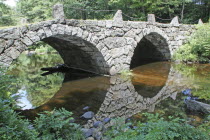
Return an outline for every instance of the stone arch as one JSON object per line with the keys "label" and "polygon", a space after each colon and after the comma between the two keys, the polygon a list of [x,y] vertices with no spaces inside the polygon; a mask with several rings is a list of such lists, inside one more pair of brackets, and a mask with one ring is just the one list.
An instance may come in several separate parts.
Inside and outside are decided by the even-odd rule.
{"label": "stone arch", "polygon": [[145,61],[145,63],[149,60],[170,60],[171,58],[171,51],[170,42],[168,36],[160,29],[156,27],[150,27],[152,28],[147,28],[135,36],[135,40],[137,41],[137,45],[133,48],[132,57],[131,59],[130,68],[133,68],[139,65],[141,65],[140,60]]}
{"label": "stone arch", "polygon": [[18,35],[17,39],[9,38],[7,42],[12,42],[12,45],[7,49],[2,52],[1,56],[0,62],[4,64],[10,65],[12,61],[18,57],[23,51],[27,49],[27,47],[32,45],[39,41],[43,41],[47,43],[57,50],[67,65],[88,70],[93,72],[105,74],[109,74],[109,67],[104,59],[105,54],[102,53],[98,47],[99,39],[92,33],[84,29],[77,27],[66,25],[54,23],[54,21],[49,22],[42,22],[37,24],[33,24],[28,26],[21,27],[14,29],[18,31]]}

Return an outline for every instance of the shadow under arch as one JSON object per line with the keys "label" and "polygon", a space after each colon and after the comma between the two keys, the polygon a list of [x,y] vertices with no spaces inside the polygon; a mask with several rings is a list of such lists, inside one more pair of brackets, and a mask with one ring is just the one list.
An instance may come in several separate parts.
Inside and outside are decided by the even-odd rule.
{"label": "shadow under arch", "polygon": [[105,61],[103,56],[101,52],[97,49],[95,45],[79,37],[74,36],[64,35],[59,34],[57,35],[56,35],[43,39],[43,41],[51,46],[58,51],[60,55],[63,59],[65,64],[70,67],[77,68],[81,69],[100,74],[108,74],[109,70],[107,69],[109,68]]}
{"label": "shadow under arch", "polygon": [[141,39],[138,43],[134,51],[133,58],[132,56],[130,67],[131,69],[136,67],[140,65],[146,64],[151,62],[160,61],[170,60],[171,58],[171,56],[169,44],[168,44],[166,35],[160,31],[156,32],[155,31],[151,31],[141,38]]}

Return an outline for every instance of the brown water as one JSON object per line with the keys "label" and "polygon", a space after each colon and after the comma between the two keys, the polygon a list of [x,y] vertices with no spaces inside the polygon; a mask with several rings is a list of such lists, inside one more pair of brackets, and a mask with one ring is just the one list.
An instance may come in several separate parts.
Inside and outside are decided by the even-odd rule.
{"label": "brown water", "polygon": [[[167,62],[156,62],[147,64],[134,68],[131,76],[127,75],[128,76],[116,75],[111,77],[95,76],[86,75],[79,79],[71,73],[66,73],[65,75],[59,74],[55,74],[44,77],[40,76],[41,71],[34,72],[34,67],[33,70],[28,70],[22,71],[17,74],[17,69],[22,69],[16,67],[10,72],[16,74],[22,81],[19,88],[23,93],[24,98],[18,100],[27,106],[21,113],[30,119],[34,119],[37,114],[43,111],[50,111],[56,108],[64,108],[74,113],[77,122],[86,123],[79,117],[86,112],[82,109],[87,106],[90,108],[89,111],[93,111],[95,115],[93,120],[102,120],[105,118],[121,117],[126,118],[133,117],[136,119],[141,118],[141,112],[156,112],[161,113],[167,116],[172,115],[184,117],[188,116],[183,108],[184,104],[183,100],[185,97],[180,92],[185,89],[192,88],[195,95],[202,97],[206,99],[210,99],[209,85],[210,79],[210,65],[198,65],[194,66],[178,64],[174,64]],[[44,66],[42,65],[39,66],[39,62],[34,64],[37,70]],[[31,61],[28,65],[33,66],[34,61]],[[65,79],[63,83],[62,82],[63,77]],[[41,94],[35,94],[39,92]]]}

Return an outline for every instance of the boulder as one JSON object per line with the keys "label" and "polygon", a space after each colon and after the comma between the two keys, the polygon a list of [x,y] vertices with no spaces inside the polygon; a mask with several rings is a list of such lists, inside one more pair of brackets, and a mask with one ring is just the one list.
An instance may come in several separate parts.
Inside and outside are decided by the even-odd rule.
{"label": "boulder", "polygon": [[203,103],[198,101],[192,100],[186,100],[185,102],[187,106],[188,109],[192,111],[202,112],[206,114],[210,114],[210,105],[208,104]]}
{"label": "boulder", "polygon": [[80,117],[87,119],[89,119],[93,118],[94,114],[92,111],[89,111],[85,113]]}

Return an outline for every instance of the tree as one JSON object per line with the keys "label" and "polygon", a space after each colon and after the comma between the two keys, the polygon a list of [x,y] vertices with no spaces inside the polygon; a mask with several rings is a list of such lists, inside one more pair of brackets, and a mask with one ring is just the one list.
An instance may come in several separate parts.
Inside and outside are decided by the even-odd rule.
{"label": "tree", "polygon": [[15,25],[16,21],[15,21],[14,17],[11,16],[13,12],[13,11],[10,7],[3,3],[5,0],[0,0],[0,26],[2,26]]}

